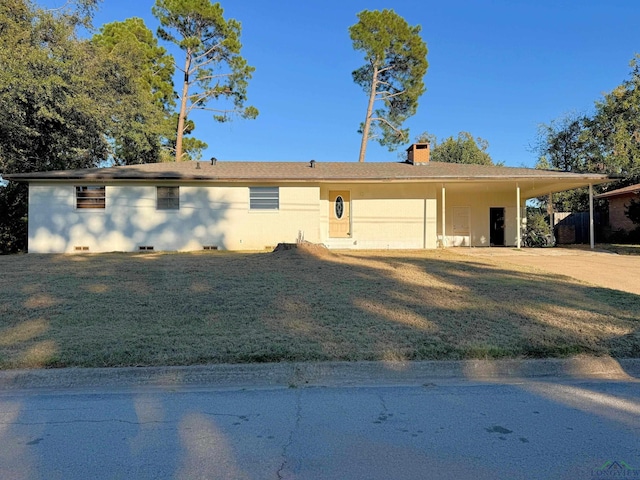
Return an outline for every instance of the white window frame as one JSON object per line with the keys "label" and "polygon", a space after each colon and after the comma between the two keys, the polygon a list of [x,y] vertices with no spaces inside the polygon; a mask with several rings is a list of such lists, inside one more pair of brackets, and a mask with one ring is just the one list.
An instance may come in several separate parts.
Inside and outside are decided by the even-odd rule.
{"label": "white window frame", "polygon": [[273,187],[258,186],[254,187],[249,187],[249,211],[275,211],[279,210],[279,187]]}

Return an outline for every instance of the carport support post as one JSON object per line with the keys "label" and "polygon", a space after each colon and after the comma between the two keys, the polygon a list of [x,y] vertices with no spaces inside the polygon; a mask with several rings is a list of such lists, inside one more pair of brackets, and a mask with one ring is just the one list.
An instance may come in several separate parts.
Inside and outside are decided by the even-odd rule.
{"label": "carport support post", "polygon": [[446,247],[446,232],[445,211],[446,206],[445,199],[445,186],[446,185],[442,184],[442,236],[442,248]]}
{"label": "carport support post", "polygon": [[553,197],[553,193],[549,193],[548,197],[548,201],[547,212],[549,215],[549,225],[551,233],[554,237],[554,245],[555,243],[555,231],[554,226],[555,228],[554,216]]}
{"label": "carport support post", "polygon": [[589,211],[590,233],[590,248],[593,249],[595,248],[594,227],[594,223],[593,200],[593,185],[589,183]]}
{"label": "carport support post", "polygon": [[521,194],[520,190],[519,183],[516,183],[516,192],[517,214],[517,248],[520,249],[521,247],[521,234],[522,230],[521,219]]}

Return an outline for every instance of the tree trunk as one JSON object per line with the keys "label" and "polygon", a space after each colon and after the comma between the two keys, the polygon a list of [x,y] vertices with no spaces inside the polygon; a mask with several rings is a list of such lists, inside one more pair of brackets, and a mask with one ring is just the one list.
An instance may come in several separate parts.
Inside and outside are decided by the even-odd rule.
{"label": "tree trunk", "polygon": [[191,59],[191,52],[189,48],[186,53],[186,56],[184,72],[184,77],[180,110],[178,120],[176,143],[176,162],[182,161],[183,149],[182,147],[183,143],[184,128],[186,117],[189,83],[189,74]]}
{"label": "tree trunk", "polygon": [[374,104],[375,102],[377,90],[377,83],[378,69],[376,65],[373,65],[373,70],[370,94],[366,117],[363,127],[361,146],[360,151],[359,158],[359,162],[364,162],[365,160],[366,151],[369,134],[371,118]]}

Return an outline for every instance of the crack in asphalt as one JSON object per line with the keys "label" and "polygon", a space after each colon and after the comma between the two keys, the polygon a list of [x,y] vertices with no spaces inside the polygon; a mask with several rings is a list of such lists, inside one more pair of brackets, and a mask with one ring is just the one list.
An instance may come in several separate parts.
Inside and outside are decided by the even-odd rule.
{"label": "crack in asphalt", "polygon": [[113,423],[122,423],[132,425],[164,424],[177,423],[174,421],[148,421],[142,422],[119,419],[111,419],[93,420],[84,419],[80,420],[56,421],[32,422],[0,422],[0,425],[34,426],[41,425],[54,425],[77,424],[87,423],[90,424]]}
{"label": "crack in asphalt", "polygon": [[[166,424],[174,424],[178,422],[177,420],[160,420],[136,421],[113,418],[107,419],[78,419],[59,421],[27,422],[6,422],[0,421],[0,425],[32,426],[43,425],[54,425],[77,424],[87,423],[88,424],[113,423],[120,423],[132,425]],[[219,417],[229,417],[248,422],[251,416],[258,416],[261,414],[232,414],[209,412],[203,412],[204,415]]]}
{"label": "crack in asphalt", "polygon": [[385,414],[387,414],[388,410],[385,399],[381,393],[380,394],[379,392],[378,397],[381,403],[384,415]]}
{"label": "crack in asphalt", "polygon": [[288,462],[287,458],[289,449],[293,443],[293,439],[295,434],[299,428],[301,422],[302,416],[301,412],[302,410],[301,393],[299,390],[296,395],[296,410],[295,423],[289,434],[287,442],[283,447],[281,456],[282,458],[282,462],[276,473],[278,480],[283,480],[283,472]]}
{"label": "crack in asphalt", "polygon": [[382,408],[381,412],[379,413],[377,419],[372,423],[379,424],[380,424],[384,422],[388,419],[393,416],[393,414],[388,412],[388,408],[386,404],[386,402],[382,394],[380,392],[377,396],[381,404]]}
{"label": "crack in asphalt", "polygon": [[218,417],[230,417],[235,418],[239,420],[247,421],[253,416],[257,417],[261,415],[259,414],[233,414],[225,413],[205,412],[201,412],[205,415],[213,416]]}

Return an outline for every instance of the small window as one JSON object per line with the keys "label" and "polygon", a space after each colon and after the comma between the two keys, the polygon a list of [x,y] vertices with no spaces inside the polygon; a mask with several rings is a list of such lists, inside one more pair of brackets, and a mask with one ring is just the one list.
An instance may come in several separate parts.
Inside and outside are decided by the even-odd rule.
{"label": "small window", "polygon": [[179,187],[157,187],[157,210],[175,210],[179,209],[180,204],[179,191]]}
{"label": "small window", "polygon": [[104,209],[106,203],[105,186],[76,186],[76,208],[81,209]]}
{"label": "small window", "polygon": [[279,187],[250,187],[250,210],[279,210]]}
{"label": "small window", "polygon": [[336,197],[335,204],[335,214],[337,219],[342,219],[344,212],[344,202],[343,198],[340,195]]}

